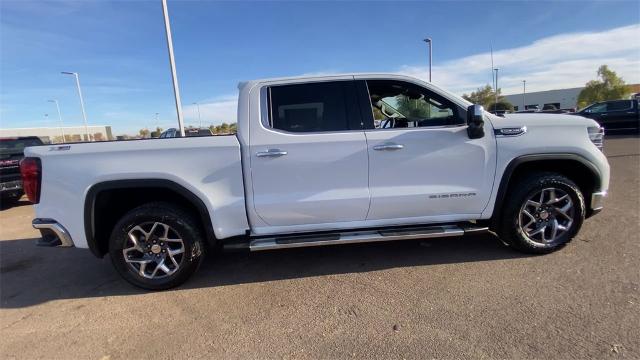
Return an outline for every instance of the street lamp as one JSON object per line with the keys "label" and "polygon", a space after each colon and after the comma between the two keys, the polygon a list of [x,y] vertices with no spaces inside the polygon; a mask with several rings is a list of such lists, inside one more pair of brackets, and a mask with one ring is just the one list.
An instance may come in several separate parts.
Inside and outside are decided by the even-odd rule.
{"label": "street lamp", "polygon": [[495,72],[495,98],[494,111],[497,111],[498,95],[498,76],[499,68],[495,68],[493,69]]}
{"label": "street lamp", "polygon": [[198,114],[199,123],[199,127],[202,128],[201,114],[200,112],[199,103],[195,102],[194,101],[193,105],[196,105]]}
{"label": "street lamp", "polygon": [[91,141],[90,137],[87,124],[87,119],[84,104],[83,98],[82,94],[79,80],[79,76],[77,72],[61,72],[62,74],[71,75],[75,76],[76,83],[79,96],[83,118],[85,131],[87,139],[87,141]]}
{"label": "street lamp", "polygon": [[422,41],[425,41],[429,46],[429,82],[433,81],[432,80],[432,39],[430,38],[426,38]]}
{"label": "street lamp", "polygon": [[176,108],[178,119],[179,130],[181,135],[181,137],[185,137],[184,124],[183,119],[182,108],[179,89],[173,49],[172,38],[168,10],[166,0],[162,0],[162,6],[164,18],[165,30],[171,70]]}
{"label": "street lamp", "polygon": [[523,84],[523,110],[526,110],[526,103],[525,99],[526,93],[526,80],[522,80]]}
{"label": "street lamp", "polygon": [[50,102],[55,103],[58,114],[59,115],[60,129],[62,137],[62,143],[65,143],[65,136],[63,128],[63,123],[59,106],[58,100],[54,99],[50,100],[47,101]]}

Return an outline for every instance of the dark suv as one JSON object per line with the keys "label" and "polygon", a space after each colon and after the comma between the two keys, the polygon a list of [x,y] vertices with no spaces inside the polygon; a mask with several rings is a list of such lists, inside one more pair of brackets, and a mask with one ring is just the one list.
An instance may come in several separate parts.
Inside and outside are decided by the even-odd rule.
{"label": "dark suv", "polygon": [[0,202],[4,204],[10,204],[16,202],[23,194],[23,189],[20,171],[19,163],[24,157],[24,147],[43,145],[43,142],[37,137],[33,136],[31,137],[0,138]]}
{"label": "dark suv", "polygon": [[637,131],[640,127],[640,116],[637,99],[631,99],[627,100],[614,100],[595,103],[574,114],[594,119],[602,126],[607,130],[633,130]]}

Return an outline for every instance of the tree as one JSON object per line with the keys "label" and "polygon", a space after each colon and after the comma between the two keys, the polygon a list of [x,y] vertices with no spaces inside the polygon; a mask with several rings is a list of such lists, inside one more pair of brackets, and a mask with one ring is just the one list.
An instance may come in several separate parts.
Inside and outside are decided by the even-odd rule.
{"label": "tree", "polygon": [[158,127],[156,127],[156,130],[152,131],[151,131],[150,135],[152,138],[156,138],[160,136],[163,130],[162,128]]}
{"label": "tree", "polygon": [[147,138],[149,136],[150,132],[149,130],[145,128],[146,129],[140,129],[139,133],[140,137],[145,138]]}
{"label": "tree", "polygon": [[615,72],[609,69],[607,65],[601,65],[598,69],[597,74],[600,79],[587,82],[584,89],[579,94],[577,103],[579,108],[582,108],[592,103],[601,101],[621,99],[625,97],[629,94],[629,90],[625,84],[624,80],[618,76]]}
{"label": "tree", "polygon": [[503,99],[497,102],[498,103],[493,102],[487,107],[488,111],[494,112],[495,111],[502,111],[504,110],[513,111],[514,107],[511,103],[506,100]]}
{"label": "tree", "polygon": [[[468,95],[464,94],[462,97],[466,100],[472,102],[472,103],[481,105],[486,108],[489,108],[490,105],[496,102],[496,93],[493,89],[492,86],[487,84],[483,87],[479,88],[475,91]],[[498,103],[504,101],[504,97],[500,95],[501,91],[499,88],[497,92],[498,98]]]}
{"label": "tree", "polygon": [[425,101],[421,101],[418,99],[411,99],[404,95],[397,95],[396,99],[398,107],[398,111],[410,119],[422,119],[430,117],[430,109],[429,104]]}

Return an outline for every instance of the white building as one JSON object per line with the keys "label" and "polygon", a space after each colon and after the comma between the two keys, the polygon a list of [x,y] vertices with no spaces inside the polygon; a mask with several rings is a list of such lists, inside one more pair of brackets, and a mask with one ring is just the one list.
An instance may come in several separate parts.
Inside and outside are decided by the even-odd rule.
{"label": "white building", "polygon": [[506,100],[513,105],[515,110],[524,110],[534,108],[536,108],[541,110],[546,106],[554,105],[556,109],[577,109],[577,99],[579,94],[584,87],[575,88],[530,92],[508,95],[505,96]]}
{"label": "white building", "polygon": [[[19,128],[0,128],[0,137],[38,136],[45,142],[56,143],[62,143],[63,135],[66,142],[78,142],[90,140],[93,141],[105,141],[114,139],[111,130],[111,126],[101,125],[91,125],[85,130],[85,126],[53,127]],[[89,137],[87,139],[86,131],[88,129]]]}

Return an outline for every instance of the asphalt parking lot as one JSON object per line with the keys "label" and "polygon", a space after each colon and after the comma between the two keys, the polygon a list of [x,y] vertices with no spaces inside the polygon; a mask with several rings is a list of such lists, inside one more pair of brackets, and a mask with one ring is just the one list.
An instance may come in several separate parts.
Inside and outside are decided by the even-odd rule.
{"label": "asphalt parking lot", "polygon": [[34,211],[26,202],[0,212],[0,357],[5,358],[348,358],[640,358],[640,138],[633,136],[607,137],[605,151],[612,167],[612,183],[605,211],[586,222],[580,234],[564,250],[545,256],[527,256],[511,251],[490,235],[461,238],[302,249],[257,253],[229,253],[210,256],[195,277],[183,287],[165,292],[147,292],[131,287],[116,275],[108,258],[96,259],[87,250],[34,247],[34,238],[39,234],[29,226]]}

